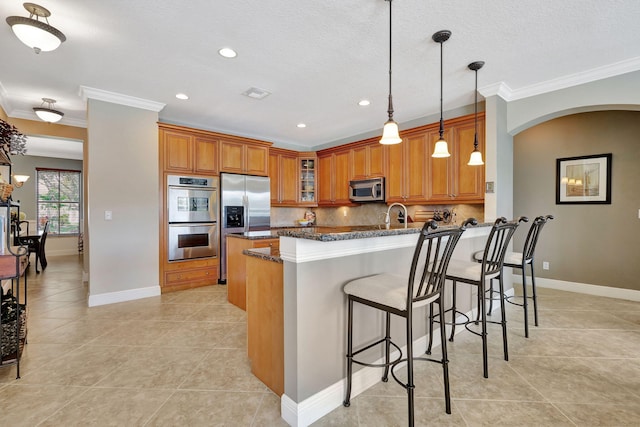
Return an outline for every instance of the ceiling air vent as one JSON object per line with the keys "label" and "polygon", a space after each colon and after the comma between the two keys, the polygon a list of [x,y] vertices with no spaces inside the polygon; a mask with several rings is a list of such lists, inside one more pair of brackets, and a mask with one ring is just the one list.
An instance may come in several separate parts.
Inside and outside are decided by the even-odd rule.
{"label": "ceiling air vent", "polygon": [[271,93],[265,90],[258,88],[252,87],[241,94],[244,95],[250,98],[260,100],[266,97],[271,94]]}

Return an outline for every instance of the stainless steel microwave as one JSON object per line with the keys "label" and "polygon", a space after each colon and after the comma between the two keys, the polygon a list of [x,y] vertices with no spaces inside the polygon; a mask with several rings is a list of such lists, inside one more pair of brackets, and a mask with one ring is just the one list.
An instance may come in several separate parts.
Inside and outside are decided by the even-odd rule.
{"label": "stainless steel microwave", "polygon": [[353,180],[349,182],[349,197],[352,202],[385,202],[385,186],[384,177],[377,177],[379,178],[374,178],[362,180]]}

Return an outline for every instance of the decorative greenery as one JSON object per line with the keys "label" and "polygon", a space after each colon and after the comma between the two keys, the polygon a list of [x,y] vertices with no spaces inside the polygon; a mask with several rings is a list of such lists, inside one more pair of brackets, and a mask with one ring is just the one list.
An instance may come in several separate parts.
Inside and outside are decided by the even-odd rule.
{"label": "decorative greenery", "polygon": [[22,155],[26,154],[26,136],[18,131],[18,129],[14,126],[1,119],[0,120],[0,148],[7,156],[12,155]]}

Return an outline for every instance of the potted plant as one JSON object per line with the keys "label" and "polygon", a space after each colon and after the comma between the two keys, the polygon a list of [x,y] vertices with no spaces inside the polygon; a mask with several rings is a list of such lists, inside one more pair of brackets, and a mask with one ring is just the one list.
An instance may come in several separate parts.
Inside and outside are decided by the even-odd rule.
{"label": "potted plant", "polygon": [[[7,165],[11,165],[10,155],[18,154],[23,155],[26,153],[26,136],[20,132],[19,132],[17,128],[4,120],[0,119],[0,164]],[[14,187],[8,183],[5,179],[10,179],[10,177],[2,177],[0,174],[0,200],[5,201],[9,198]]]}

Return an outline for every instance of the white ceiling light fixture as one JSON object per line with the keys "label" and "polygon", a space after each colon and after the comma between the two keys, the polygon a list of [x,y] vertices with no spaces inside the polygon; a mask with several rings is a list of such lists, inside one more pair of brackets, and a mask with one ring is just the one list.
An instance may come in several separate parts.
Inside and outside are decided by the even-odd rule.
{"label": "white ceiling light fixture", "polygon": [[226,47],[224,48],[219,49],[218,53],[222,56],[226,58],[233,58],[237,57],[237,53],[235,50]]}
{"label": "white ceiling light fixture", "polygon": [[392,7],[392,0],[385,0],[389,2],[389,84],[388,107],[388,119],[383,128],[383,134],[379,144],[389,145],[401,143],[402,141],[399,134],[398,124],[393,119],[393,112],[394,112],[392,100],[392,13],[391,15]]}
{"label": "white ceiling light fixture", "polygon": [[[24,8],[30,13],[29,17],[10,16],[6,18],[6,22],[11,26],[14,33],[20,41],[34,50],[37,55],[42,51],[52,51],[59,47],[62,42],[66,41],[66,36],[60,31],[49,24],[47,18],[51,15],[50,11],[43,7],[33,3],[23,3]],[[46,22],[38,19],[43,17]]]}
{"label": "white ceiling light fixture", "polygon": [[358,105],[363,107],[368,106],[370,105],[370,101],[367,99],[363,99],[358,102]]}
{"label": "white ceiling light fixture", "polygon": [[307,125],[304,123],[300,123],[296,125],[298,126],[296,127],[301,128],[306,128]]}
{"label": "white ceiling light fixture", "polygon": [[471,154],[469,159],[468,165],[473,166],[479,166],[484,165],[482,158],[482,153],[478,149],[478,122],[477,113],[478,103],[477,99],[478,87],[478,70],[482,68],[485,62],[482,61],[476,61],[468,65],[469,69],[475,72],[475,99],[474,103],[475,107],[475,114],[474,112],[475,120],[474,149]]}
{"label": "white ceiling light fixture", "polygon": [[443,30],[433,34],[432,38],[435,42],[440,43],[440,117],[439,138],[435,145],[432,157],[437,158],[441,158],[450,157],[450,153],[448,151],[448,145],[443,136],[444,132],[443,119],[443,44],[451,37],[451,31]]}
{"label": "white ceiling light fixture", "polygon": [[64,113],[53,108],[56,100],[49,98],[42,98],[42,103],[40,107],[34,107],[33,109],[36,115],[42,120],[46,122],[53,123],[60,121],[64,115]]}
{"label": "white ceiling light fixture", "polygon": [[177,99],[184,100],[188,100],[189,98],[189,96],[183,93],[179,93],[175,95]]}

